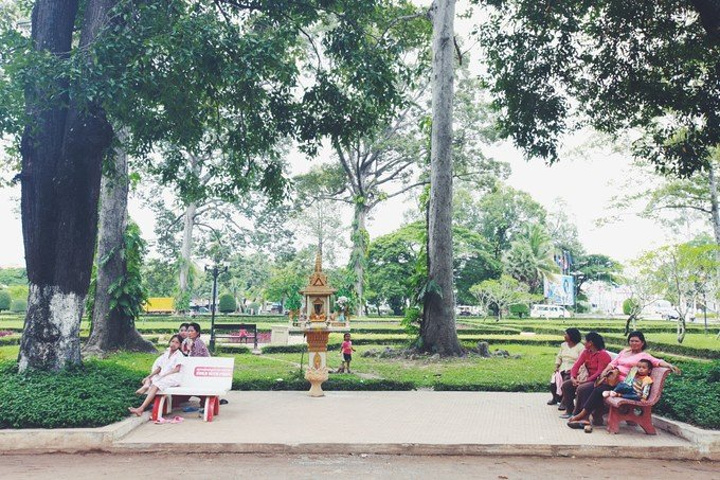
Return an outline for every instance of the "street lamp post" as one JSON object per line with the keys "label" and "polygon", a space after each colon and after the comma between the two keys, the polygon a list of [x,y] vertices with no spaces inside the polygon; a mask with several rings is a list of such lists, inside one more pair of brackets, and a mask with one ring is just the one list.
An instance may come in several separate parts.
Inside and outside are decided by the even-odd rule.
{"label": "street lamp post", "polygon": [[219,275],[228,271],[228,267],[216,264],[211,267],[205,265],[204,270],[211,273],[213,277],[213,285],[211,305],[211,333],[209,347],[211,352],[215,352],[215,340],[214,327],[216,306],[217,288],[217,280]]}

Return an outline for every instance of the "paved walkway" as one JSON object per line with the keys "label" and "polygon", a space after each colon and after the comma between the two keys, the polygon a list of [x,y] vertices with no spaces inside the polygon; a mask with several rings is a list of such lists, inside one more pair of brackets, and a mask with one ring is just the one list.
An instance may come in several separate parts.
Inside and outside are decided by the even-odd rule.
{"label": "paved walkway", "polygon": [[590,434],[568,428],[556,408],[545,405],[548,395],[537,393],[435,392],[429,391],[403,392],[327,392],[324,398],[311,398],[304,392],[234,392],[226,397],[230,403],[221,407],[220,414],[212,423],[203,423],[196,413],[172,412],[186,417],[183,423],[158,425],[148,422],[115,443],[115,449],[140,452],[176,450],[179,443],[185,451],[209,452],[304,453],[448,454],[457,455],[510,454],[514,455],[697,458],[697,453],[691,443],[661,430],[654,436],[647,435],[638,427],[624,426],[618,435],[611,435],[602,427]]}

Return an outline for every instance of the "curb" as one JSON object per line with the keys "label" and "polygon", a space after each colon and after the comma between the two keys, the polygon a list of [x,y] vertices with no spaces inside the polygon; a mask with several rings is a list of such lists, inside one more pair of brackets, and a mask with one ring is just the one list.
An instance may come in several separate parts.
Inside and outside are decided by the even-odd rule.
{"label": "curb", "polygon": [[699,453],[713,455],[717,458],[720,457],[720,431],[716,430],[704,430],[694,426],[685,423],[659,416],[653,414],[653,422],[654,426],[686,440],[692,443]]}
{"label": "curb", "polygon": [[72,453],[94,451],[107,451],[119,440],[141,425],[147,422],[150,416],[147,412],[139,417],[132,417],[104,427],[92,428],[35,429],[0,430],[0,455],[10,453],[14,454],[23,453],[48,453],[59,452]]}
{"label": "curb", "polygon": [[694,446],[680,447],[657,447],[650,449],[643,447],[582,445],[496,444],[427,444],[335,443],[317,443],[295,444],[273,443],[250,444],[220,443],[140,443],[129,445],[117,444],[108,451],[112,453],[150,453],[177,452],[179,448],[196,453],[218,454],[303,455],[336,453],[340,451],[344,454],[362,455],[449,456],[499,456],[516,457],[520,456],[570,458],[626,458],[670,460],[720,461],[720,454],[702,454]]}

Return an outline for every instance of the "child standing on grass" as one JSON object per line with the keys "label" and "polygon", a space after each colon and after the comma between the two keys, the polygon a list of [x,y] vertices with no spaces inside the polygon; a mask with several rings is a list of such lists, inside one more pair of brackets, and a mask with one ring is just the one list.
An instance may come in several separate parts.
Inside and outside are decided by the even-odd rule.
{"label": "child standing on grass", "polygon": [[338,371],[338,373],[343,373],[347,368],[347,373],[351,373],[350,369],[350,365],[352,358],[352,353],[356,350],[352,347],[351,336],[348,332],[344,336],[344,340],[341,345],[341,350],[343,357],[343,361],[342,365]]}
{"label": "child standing on grass", "polygon": [[148,405],[153,401],[158,391],[162,391],[168,388],[180,385],[180,375],[181,363],[183,356],[179,351],[182,340],[180,335],[173,335],[170,340],[168,350],[154,362],[151,373],[142,380],[143,386],[135,392],[139,394],[147,393],[147,397],[139,408],[128,407],[130,412],[140,416]]}
{"label": "child standing on grass", "polygon": [[650,361],[646,359],[642,359],[637,362],[636,366],[631,369],[625,380],[616,386],[614,390],[602,392],[604,397],[616,397],[618,396],[632,400],[647,400],[653,381],[649,375],[652,370],[652,365]]}

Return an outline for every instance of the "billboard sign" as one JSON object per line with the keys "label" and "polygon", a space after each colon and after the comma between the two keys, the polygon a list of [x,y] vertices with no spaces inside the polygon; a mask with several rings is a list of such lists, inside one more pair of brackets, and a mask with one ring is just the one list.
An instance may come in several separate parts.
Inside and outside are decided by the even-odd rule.
{"label": "billboard sign", "polygon": [[569,275],[554,275],[553,277],[544,277],[544,296],[548,299],[548,303],[559,305],[575,305],[575,297],[574,278]]}

